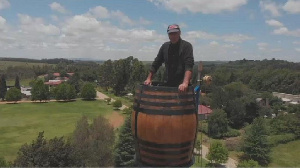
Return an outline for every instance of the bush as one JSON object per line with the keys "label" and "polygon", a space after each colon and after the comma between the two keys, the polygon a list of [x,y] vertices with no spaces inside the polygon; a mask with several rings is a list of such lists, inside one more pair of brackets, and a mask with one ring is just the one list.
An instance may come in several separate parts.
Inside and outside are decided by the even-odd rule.
{"label": "bush", "polygon": [[96,91],[93,85],[94,84],[88,83],[84,85],[81,92],[81,96],[82,98],[87,100],[91,100],[96,98]]}
{"label": "bush", "polygon": [[208,123],[207,122],[199,121],[203,123],[200,124],[199,122],[198,126],[198,130],[208,135]]}
{"label": "bush", "polygon": [[115,107],[116,109],[120,109],[118,108],[122,107],[122,103],[121,100],[117,100],[113,102],[113,107]]}
{"label": "bush", "polygon": [[22,96],[21,91],[19,89],[12,87],[14,88],[10,88],[7,92],[5,97],[6,101],[12,101],[16,102],[20,100],[21,100]]}
{"label": "bush", "polygon": [[229,151],[240,151],[242,147],[242,143],[240,138],[238,137],[234,138],[232,138],[226,139],[225,143],[226,147]]}
{"label": "bush", "polygon": [[0,157],[0,167],[8,167],[8,163],[6,161],[4,157]]}
{"label": "bush", "polygon": [[104,98],[104,102],[105,100],[109,106],[109,103],[110,105],[111,99],[109,96],[108,98]]}
{"label": "bush", "polygon": [[262,167],[257,163],[259,162],[249,159],[251,160],[245,160],[239,163],[237,167],[245,167],[249,168],[258,167]]}
{"label": "bush", "polygon": [[240,132],[238,130],[234,129],[233,129],[229,127],[228,130],[229,131],[225,133],[224,132],[223,137],[235,137],[240,136]]}
{"label": "bush", "polygon": [[279,144],[283,144],[287,143],[291,141],[294,141],[296,139],[296,135],[291,133],[286,134],[278,135],[268,136],[267,140],[268,138],[269,145],[273,147],[279,145]]}

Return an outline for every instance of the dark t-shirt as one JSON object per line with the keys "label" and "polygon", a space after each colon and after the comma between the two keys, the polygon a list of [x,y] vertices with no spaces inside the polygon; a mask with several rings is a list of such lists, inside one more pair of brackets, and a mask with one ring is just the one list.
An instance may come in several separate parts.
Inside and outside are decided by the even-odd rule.
{"label": "dark t-shirt", "polygon": [[169,48],[168,57],[168,74],[167,81],[166,85],[169,86],[178,86],[181,84],[184,77],[184,75],[182,72],[178,72],[179,56],[179,52],[180,40],[178,43],[174,44],[170,44]]}

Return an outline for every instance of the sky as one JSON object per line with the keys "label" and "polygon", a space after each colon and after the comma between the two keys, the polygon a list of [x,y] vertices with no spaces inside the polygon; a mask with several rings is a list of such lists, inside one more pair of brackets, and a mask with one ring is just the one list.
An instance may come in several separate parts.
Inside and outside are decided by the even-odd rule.
{"label": "sky", "polygon": [[115,60],[132,56],[143,61],[152,61],[156,56],[161,45],[169,39],[166,31],[168,25],[176,23],[180,26],[182,39],[188,41],[192,44],[195,61],[231,61],[244,59],[251,60],[275,59],[300,62],[300,0],[0,0],[0,57],[44,59],[59,58],[73,59],[80,58],[98,60]]}

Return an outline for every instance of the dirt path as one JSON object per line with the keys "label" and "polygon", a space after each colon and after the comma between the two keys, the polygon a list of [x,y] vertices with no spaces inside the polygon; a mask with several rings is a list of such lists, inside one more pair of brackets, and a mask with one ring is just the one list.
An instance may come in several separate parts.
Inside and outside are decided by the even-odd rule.
{"label": "dirt path", "polygon": [[117,112],[115,110],[113,113],[107,116],[106,117],[114,128],[117,128],[123,125],[124,121],[124,117]]}
{"label": "dirt path", "polygon": [[[110,98],[108,96],[98,91],[97,92],[97,99],[105,100],[103,99],[108,98]],[[119,109],[122,110],[128,107],[125,105],[121,105],[123,106]],[[114,102],[116,100],[112,99],[111,98],[111,102]]]}

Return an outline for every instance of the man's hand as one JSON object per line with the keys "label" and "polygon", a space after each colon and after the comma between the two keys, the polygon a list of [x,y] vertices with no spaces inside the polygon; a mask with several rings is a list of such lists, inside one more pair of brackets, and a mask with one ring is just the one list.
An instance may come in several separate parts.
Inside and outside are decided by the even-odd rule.
{"label": "man's hand", "polygon": [[179,92],[186,92],[188,88],[188,84],[184,83],[180,84],[178,88]]}
{"label": "man's hand", "polygon": [[144,81],[144,85],[151,85],[152,83],[151,79],[147,79]]}

